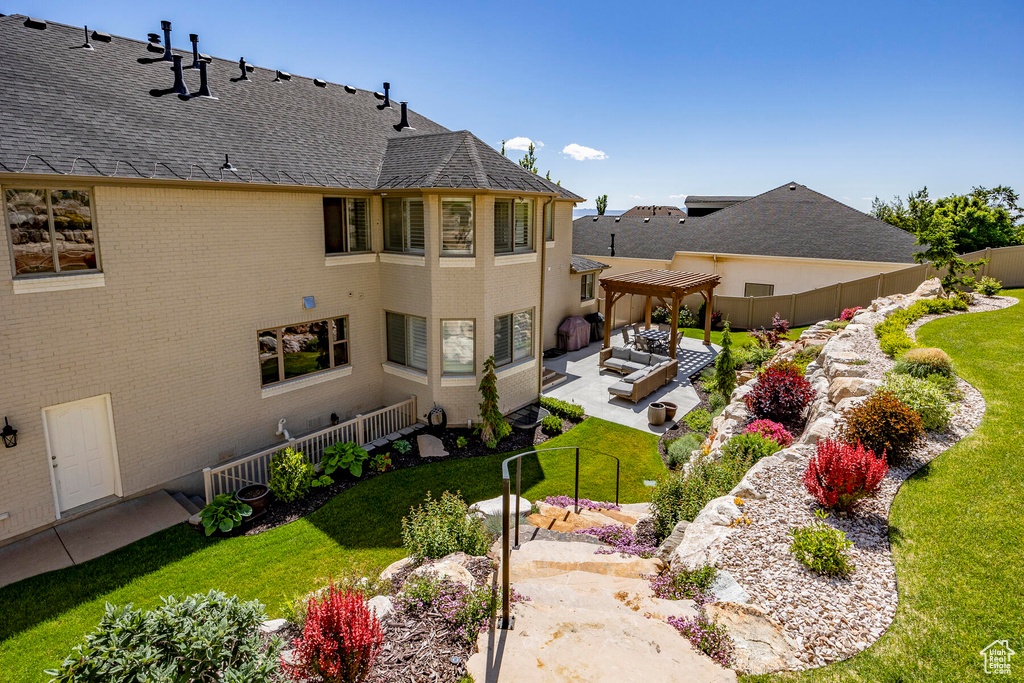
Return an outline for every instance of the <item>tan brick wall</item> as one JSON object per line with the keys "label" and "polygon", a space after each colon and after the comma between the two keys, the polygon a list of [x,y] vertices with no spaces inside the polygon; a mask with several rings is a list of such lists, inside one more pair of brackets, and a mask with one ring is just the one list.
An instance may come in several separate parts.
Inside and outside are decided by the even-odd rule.
{"label": "tan brick wall", "polygon": [[[545,349],[556,347],[558,326],[567,316],[582,316],[599,310],[596,299],[589,303],[582,303],[580,299],[582,275],[570,273],[572,250],[572,202],[555,202],[554,227],[554,242],[549,244],[546,250],[546,263],[544,329],[543,345]],[[595,279],[595,297],[600,294],[597,281],[602,273],[598,272]],[[600,257],[592,257],[603,263],[608,263]]]}

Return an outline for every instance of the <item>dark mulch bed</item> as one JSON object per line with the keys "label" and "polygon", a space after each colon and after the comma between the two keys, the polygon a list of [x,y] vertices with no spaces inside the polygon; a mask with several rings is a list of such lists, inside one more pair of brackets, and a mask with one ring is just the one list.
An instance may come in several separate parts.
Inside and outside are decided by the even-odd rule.
{"label": "dark mulch bed", "polygon": [[[492,455],[496,452],[508,452],[522,449],[543,443],[553,437],[543,433],[539,426],[532,429],[513,429],[512,434],[501,441],[497,451],[488,449],[470,428],[452,428],[444,430],[439,436],[449,456],[441,458],[420,459],[415,433],[407,440],[413,448],[403,455],[391,447],[390,451],[393,469],[412,467],[426,463]],[[247,526],[243,526],[241,534],[251,536],[287,524],[310,514],[324,505],[335,496],[361,482],[381,474],[369,468],[369,458],[364,464],[363,476],[357,479],[344,472],[336,472],[331,475],[335,483],[327,487],[311,489],[308,495],[300,500],[285,504],[271,501],[264,514]],[[458,448],[456,441],[461,435],[469,443],[463,448]],[[567,431],[577,424],[563,419],[563,430]],[[388,448],[371,451],[371,459],[376,452],[388,452]]]}

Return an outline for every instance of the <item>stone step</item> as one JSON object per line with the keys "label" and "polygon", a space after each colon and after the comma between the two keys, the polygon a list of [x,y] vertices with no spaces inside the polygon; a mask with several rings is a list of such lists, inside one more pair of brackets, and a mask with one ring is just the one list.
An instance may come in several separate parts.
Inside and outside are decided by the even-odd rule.
{"label": "stone step", "polygon": [[189,496],[189,498],[200,510],[205,507],[207,503],[203,497],[197,495]]}
{"label": "stone step", "polygon": [[[521,525],[519,531],[519,538],[520,544],[540,540],[562,542],[580,542],[589,543],[600,546],[604,545],[602,541],[593,536],[569,532],[561,532],[538,527],[533,525]],[[498,539],[498,547],[500,553],[500,539]],[[514,542],[514,536],[511,542]]]}
{"label": "stone step", "polygon": [[654,597],[647,579],[636,579],[573,571],[546,578],[540,578],[515,582],[514,587],[520,593],[529,597],[532,604],[569,608],[576,608],[607,612],[612,620],[618,613],[636,613],[649,618],[664,620],[672,616],[693,617],[697,614],[693,600],[665,600]]}
{"label": "stone step", "polygon": [[577,571],[636,579],[646,575],[657,574],[665,565],[659,560],[613,554],[597,554],[594,544],[583,542],[564,542],[539,540],[524,544],[516,551],[512,553],[510,571],[514,585],[517,581],[552,577],[565,572]]}
{"label": "stone step", "polygon": [[197,506],[184,492],[175,492],[170,496],[189,513],[189,516],[197,514],[203,506]]}
{"label": "stone step", "polygon": [[586,681],[590,682],[655,681],[662,683],[732,683],[736,681],[736,673],[721,667],[699,652],[672,627],[663,621],[628,611],[618,612],[613,615],[597,610],[523,602],[514,606],[515,626],[512,631],[485,631],[478,640],[478,652],[467,661],[468,672],[477,683],[513,682],[517,683]]}

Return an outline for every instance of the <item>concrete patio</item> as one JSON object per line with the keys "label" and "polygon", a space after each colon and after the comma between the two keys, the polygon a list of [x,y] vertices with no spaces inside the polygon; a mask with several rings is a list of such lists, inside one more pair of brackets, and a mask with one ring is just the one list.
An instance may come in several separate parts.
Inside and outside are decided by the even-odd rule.
{"label": "concrete patio", "polygon": [[[688,379],[691,375],[712,362],[719,349],[716,345],[705,346],[701,340],[681,337],[678,350],[679,370],[675,379],[635,404],[628,400],[610,395],[607,388],[622,377],[616,373],[601,369],[597,360],[602,344],[596,341],[584,348],[544,362],[544,367],[566,376],[564,380],[544,391],[545,396],[578,403],[583,406],[587,414],[648,432],[662,433],[671,427],[671,421],[657,427],[648,423],[647,407],[654,401],[669,401],[678,405],[676,420],[699,404],[698,396]],[[612,338],[620,342],[617,346],[621,346],[621,332],[615,329]]]}

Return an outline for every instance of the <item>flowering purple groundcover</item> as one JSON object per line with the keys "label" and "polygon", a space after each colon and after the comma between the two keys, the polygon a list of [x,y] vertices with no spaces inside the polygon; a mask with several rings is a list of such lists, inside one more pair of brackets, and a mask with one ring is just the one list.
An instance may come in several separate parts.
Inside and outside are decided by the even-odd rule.
{"label": "flowering purple groundcover", "polygon": [[[596,510],[620,510],[619,506],[609,502],[601,501],[594,501],[584,498],[579,498],[579,504],[581,509]],[[574,509],[575,503],[575,498],[564,495],[549,496],[540,501],[550,505],[566,509]]]}

